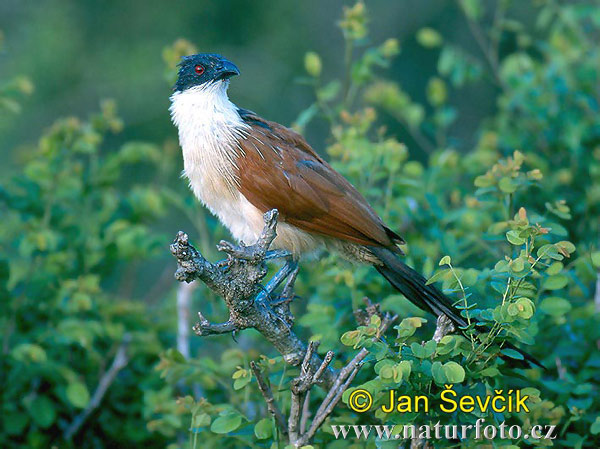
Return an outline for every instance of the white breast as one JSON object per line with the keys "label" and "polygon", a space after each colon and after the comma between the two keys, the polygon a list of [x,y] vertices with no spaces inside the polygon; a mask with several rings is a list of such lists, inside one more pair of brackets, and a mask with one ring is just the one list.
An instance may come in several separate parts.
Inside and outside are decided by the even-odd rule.
{"label": "white breast", "polygon": [[[188,178],[190,186],[196,197],[217,216],[237,240],[248,244],[255,242],[264,226],[262,213],[247,200],[239,191],[238,186],[236,161],[242,151],[237,142],[244,138],[249,127],[241,119],[234,104],[227,98],[228,81],[221,81],[205,86],[197,86],[171,95],[171,117],[179,132],[179,139],[183,154],[184,164],[183,175]],[[312,250],[321,241],[285,223],[279,223],[277,232],[278,236],[273,246],[287,249],[297,254]]]}
{"label": "white breast", "polygon": [[236,187],[236,159],[241,150],[237,144],[237,139],[241,137],[247,126],[241,119],[234,104],[229,101],[226,94],[227,82],[219,82],[204,86],[199,86],[172,94],[170,110],[173,122],[178,127],[180,144],[183,152],[184,166],[183,175],[188,178],[190,186],[196,197],[217,216],[238,241],[251,242],[257,238],[255,220],[260,230],[262,222],[262,214],[241,195]]}

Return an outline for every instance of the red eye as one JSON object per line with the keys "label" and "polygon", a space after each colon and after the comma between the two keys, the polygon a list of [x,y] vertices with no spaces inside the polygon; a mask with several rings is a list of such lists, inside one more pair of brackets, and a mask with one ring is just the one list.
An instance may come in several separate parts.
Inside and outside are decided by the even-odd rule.
{"label": "red eye", "polygon": [[203,74],[205,70],[204,66],[200,65],[196,65],[195,68],[195,72],[197,75],[201,75]]}

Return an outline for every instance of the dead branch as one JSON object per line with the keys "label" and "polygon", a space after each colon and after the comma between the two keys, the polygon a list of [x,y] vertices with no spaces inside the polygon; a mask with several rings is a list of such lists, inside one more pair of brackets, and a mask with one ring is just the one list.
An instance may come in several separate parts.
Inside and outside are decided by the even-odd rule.
{"label": "dead branch", "polygon": [[[363,348],[339,371],[334,383],[329,389],[325,397],[318,408],[309,427],[308,424],[310,414],[309,401],[310,389],[317,383],[320,376],[331,362],[334,355],[331,351],[327,353],[321,366],[315,372],[307,361],[312,353],[318,346],[318,342],[311,342],[307,351],[299,376],[292,381],[291,390],[291,408],[288,423],[289,442],[297,448],[308,444],[342,398],[343,393],[348,389],[363,364],[364,360],[369,353],[369,349]],[[377,334],[372,340],[378,340],[386,331],[393,322],[397,319],[397,315],[381,314],[378,304],[373,304],[368,298],[364,298],[366,309],[358,311],[355,315],[359,324],[370,321],[371,316],[377,315],[382,319]],[[303,403],[301,411],[299,407]]]}
{"label": "dead branch", "polygon": [[[266,260],[275,257],[290,256],[284,252],[267,252],[276,235],[277,211],[273,210],[264,214],[265,226],[257,242],[250,246],[238,246],[223,241],[218,245],[218,249],[228,254],[227,259],[214,264],[209,262],[189,243],[187,234],[180,231],[170,248],[178,263],[178,268],[175,274],[176,279],[182,282],[191,282],[198,278],[223,299],[230,313],[229,321],[217,324],[211,323],[199,312],[199,321],[194,327],[195,333],[200,336],[228,333],[249,328],[253,328],[260,332],[281,354],[287,363],[296,366],[301,363],[306,352],[306,345],[296,336],[291,327],[293,318],[289,310],[289,284],[295,276],[295,270],[292,266],[264,288],[260,283],[267,274]],[[335,373],[329,368],[322,373],[320,380],[326,388],[334,383]],[[275,288],[287,278],[290,278],[282,296],[274,298],[267,290]],[[316,370],[324,361],[315,353],[311,353],[310,364]]]}
{"label": "dead branch", "polygon": [[259,388],[267,405],[268,410],[274,417],[281,434],[287,435],[288,432],[285,423],[285,419],[274,398],[271,390],[255,362],[253,360],[250,364],[252,371],[257,381]]}

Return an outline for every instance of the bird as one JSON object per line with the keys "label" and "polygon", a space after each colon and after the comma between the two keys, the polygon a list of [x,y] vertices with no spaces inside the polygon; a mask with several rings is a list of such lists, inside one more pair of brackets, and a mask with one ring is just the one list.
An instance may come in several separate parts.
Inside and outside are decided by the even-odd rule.
{"label": "bird", "polygon": [[[183,57],[179,64],[178,75],[170,100],[171,119],[177,128],[184,164],[183,174],[195,196],[211,211],[239,242],[255,242],[264,227],[263,214],[276,208],[279,213],[277,234],[271,248],[286,250],[296,259],[324,247],[351,261],[371,265],[397,290],[418,307],[437,316],[445,315],[459,328],[467,328],[468,322],[448,297],[402,260],[404,240],[386,224],[357,189],[316,152],[299,133],[278,123],[264,119],[252,111],[238,107],[229,98],[227,93],[231,78],[241,73],[236,65],[221,55],[210,53],[202,53]],[[535,364],[539,364],[534,358],[521,351],[525,359]]]}

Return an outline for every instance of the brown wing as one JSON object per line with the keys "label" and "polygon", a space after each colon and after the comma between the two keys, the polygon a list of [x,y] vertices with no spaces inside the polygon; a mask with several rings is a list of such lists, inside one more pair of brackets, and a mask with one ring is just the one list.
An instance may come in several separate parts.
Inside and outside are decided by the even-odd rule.
{"label": "brown wing", "polygon": [[386,226],[360,193],[313,150],[299,134],[290,129],[276,123],[264,120],[249,111],[240,110],[240,115],[250,127],[247,137],[239,139],[244,154],[238,161],[241,193],[256,207],[263,212],[277,208],[282,220],[308,232],[365,245],[392,247],[404,241]]}

